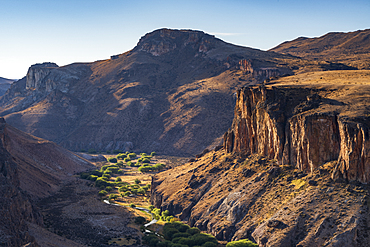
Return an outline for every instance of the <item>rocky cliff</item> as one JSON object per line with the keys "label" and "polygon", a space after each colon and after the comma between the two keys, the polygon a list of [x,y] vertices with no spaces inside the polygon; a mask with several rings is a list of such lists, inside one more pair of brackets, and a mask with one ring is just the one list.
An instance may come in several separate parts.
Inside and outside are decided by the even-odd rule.
{"label": "rocky cliff", "polygon": [[[296,86],[269,86],[247,87],[238,91],[234,119],[232,127],[224,136],[224,146],[228,152],[237,152],[249,155],[258,154],[276,160],[282,165],[292,165],[306,172],[312,172],[327,162],[336,160],[337,164],[332,176],[334,178],[343,178],[349,181],[370,182],[369,137],[369,120],[367,107],[363,105],[363,111],[359,112],[358,106],[350,102],[342,102],[333,97],[329,98],[324,96],[328,90],[336,90],[331,86],[323,86],[318,87]],[[363,90],[361,94],[368,90],[368,85],[356,89],[346,88],[351,91],[351,97],[356,97],[357,90]]]}
{"label": "rocky cliff", "polygon": [[368,213],[369,207],[369,188],[367,155],[369,112],[367,105],[370,93],[370,71],[337,71],[310,73],[288,77],[273,81],[268,85],[245,87],[238,91],[235,110],[235,115],[232,126],[224,135],[224,148],[204,152],[195,159],[185,165],[157,174],[152,181],[151,202],[157,207],[170,212],[188,223],[212,234],[218,239],[227,241],[248,238],[264,246],[367,246],[369,241],[368,228],[370,221]]}

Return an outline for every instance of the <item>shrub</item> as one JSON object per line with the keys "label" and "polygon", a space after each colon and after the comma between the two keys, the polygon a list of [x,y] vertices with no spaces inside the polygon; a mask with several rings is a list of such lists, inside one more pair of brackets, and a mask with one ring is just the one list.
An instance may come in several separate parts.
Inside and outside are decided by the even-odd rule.
{"label": "shrub", "polygon": [[217,245],[217,243],[213,242],[207,242],[203,244],[202,247],[216,247]]}
{"label": "shrub", "polygon": [[146,244],[153,247],[156,247],[159,242],[160,242],[158,238],[153,234],[149,234],[144,236],[143,235],[142,239],[144,242]]}
{"label": "shrub", "polygon": [[115,181],[116,182],[121,182],[122,181],[121,177],[117,177]]}
{"label": "shrub", "polygon": [[100,190],[102,191],[99,191],[98,195],[99,193],[99,196],[105,196],[109,193],[105,190]]}
{"label": "shrub", "polygon": [[189,229],[187,231],[185,231],[191,235],[194,235],[200,233],[200,231],[197,227],[193,227]]}
{"label": "shrub", "polygon": [[137,179],[134,180],[135,184],[140,184],[141,182],[141,180]]}
{"label": "shrub", "polygon": [[139,188],[137,191],[138,195],[139,194],[145,195],[146,191],[142,188]]}
{"label": "shrub", "polygon": [[126,158],[124,158],[124,162],[126,162],[126,163],[132,160],[128,157]]}
{"label": "shrub", "polygon": [[144,160],[143,158],[141,162],[144,163],[150,163],[150,159],[146,158],[144,158]]}
{"label": "shrub", "polygon": [[92,154],[96,154],[97,153],[95,149],[88,149],[88,153]]}
{"label": "shrub", "polygon": [[107,186],[106,188],[106,192],[107,190],[108,192],[113,190],[114,189],[110,186]]}
{"label": "shrub", "polygon": [[105,152],[108,154],[112,153],[108,150]]}
{"label": "shrub", "polygon": [[110,194],[109,196],[109,200],[118,198],[119,196],[116,194]]}
{"label": "shrub", "polygon": [[104,179],[109,180],[111,177],[112,176],[108,173],[104,173],[102,177],[102,178],[106,178]]}
{"label": "shrub", "polygon": [[117,190],[120,192],[125,192],[130,190],[126,187],[128,186],[122,186]]}
{"label": "shrub", "polygon": [[111,171],[109,172],[115,174],[118,173],[119,169],[118,165],[117,167],[110,167],[106,170],[106,172],[109,171]]}
{"label": "shrub", "polygon": [[172,235],[173,239],[176,238],[187,238],[191,236],[190,234],[182,232],[179,232]]}
{"label": "shrub", "polygon": [[131,192],[129,191],[127,191],[123,193],[123,196],[127,196],[126,197],[131,195]]}
{"label": "shrub", "polygon": [[119,153],[116,157],[118,159],[122,160],[127,157],[127,155],[123,153]]}
{"label": "shrub", "polygon": [[124,167],[125,167],[125,166],[122,161],[118,161],[120,162],[117,162],[117,166],[121,168]]}
{"label": "shrub", "polygon": [[145,223],[146,221],[146,219],[144,217],[140,216],[136,217],[135,216],[134,222],[137,224],[141,225]]}
{"label": "shrub", "polygon": [[151,152],[151,154],[150,154],[152,157],[156,155],[156,152]]}
{"label": "shrub", "polygon": [[95,182],[95,187],[100,187],[104,186],[105,187],[110,185],[110,182],[107,181],[105,177],[99,177]]}
{"label": "shrub", "polygon": [[132,159],[136,158],[137,154],[136,156],[136,153],[129,153],[128,156],[131,160]]}
{"label": "shrub", "polygon": [[150,212],[151,211],[155,208],[153,205],[150,205],[149,208]]}
{"label": "shrub", "polygon": [[136,205],[132,203],[129,205],[131,208],[135,208],[136,206]]}
{"label": "shrub", "polygon": [[157,247],[172,247],[173,245],[171,241],[167,240],[157,243]]}
{"label": "shrub", "polygon": [[163,229],[163,232],[165,239],[170,240],[172,240],[174,234],[178,233],[180,232],[176,229],[174,228],[170,228],[168,229]]}
{"label": "shrub", "polygon": [[112,153],[114,154],[118,154],[122,152],[121,150],[113,150]]}
{"label": "shrub", "polygon": [[113,157],[111,157],[107,159],[110,163],[117,163],[117,158]]}
{"label": "shrub", "polygon": [[144,157],[142,156],[149,156],[145,153],[140,153],[140,156]]}
{"label": "shrub", "polygon": [[258,247],[258,244],[252,242],[251,240],[247,239],[240,239],[242,240],[234,241],[227,243],[226,247]]}
{"label": "shrub", "polygon": [[192,236],[191,237],[193,240],[195,245],[200,245],[200,246],[206,243],[207,242],[213,242],[217,244],[218,242],[215,237],[212,236],[212,235],[201,233],[199,233]]}

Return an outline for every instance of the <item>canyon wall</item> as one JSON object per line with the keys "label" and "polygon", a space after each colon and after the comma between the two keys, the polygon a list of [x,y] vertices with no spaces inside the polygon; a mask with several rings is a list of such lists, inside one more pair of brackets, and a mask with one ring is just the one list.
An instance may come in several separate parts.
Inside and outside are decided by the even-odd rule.
{"label": "canyon wall", "polygon": [[338,110],[343,103],[332,99],[327,99],[320,96],[321,89],[298,87],[270,87],[260,86],[258,87],[246,87],[238,91],[234,118],[232,126],[224,135],[224,146],[227,152],[236,152],[248,155],[257,153],[270,159],[275,159],[279,164],[294,166],[305,172],[312,172],[328,161],[337,160],[337,164],[332,176],[335,180],[341,178],[350,181],[358,181],[367,184],[370,180],[369,139],[368,116],[351,116]]}
{"label": "canyon wall", "polygon": [[17,165],[13,160],[12,156],[6,151],[5,146],[6,139],[4,135],[4,131],[5,123],[1,117],[0,122],[0,190],[0,221],[2,222],[0,225],[0,246],[22,246],[27,244],[27,246],[39,246],[34,239],[28,232],[27,222],[32,222],[38,224],[42,224],[42,218],[41,216],[31,203],[28,197],[23,192],[19,190],[19,185],[20,183],[18,175]]}

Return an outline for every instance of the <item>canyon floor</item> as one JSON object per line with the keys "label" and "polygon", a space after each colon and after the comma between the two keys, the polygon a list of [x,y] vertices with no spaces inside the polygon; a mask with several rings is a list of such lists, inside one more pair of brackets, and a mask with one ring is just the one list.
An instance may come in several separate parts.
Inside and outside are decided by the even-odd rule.
{"label": "canyon floor", "polygon": [[[149,192],[144,196],[138,196],[118,198],[115,202],[127,207],[122,207],[106,204],[98,194],[100,189],[93,187],[94,183],[75,176],[74,180],[69,182],[56,193],[49,197],[42,199],[37,203],[42,212],[45,228],[33,224],[29,224],[30,234],[35,237],[40,246],[55,247],[94,246],[140,246],[142,234],[139,225],[134,224],[134,216],[144,216],[149,220],[151,216],[138,210],[133,209],[127,206],[132,203],[137,206],[144,207],[150,206]],[[135,179],[140,179],[142,185],[151,183],[151,176],[158,172],[142,173],[138,172],[136,167],[124,167],[125,174],[120,176],[123,181],[133,184]],[[186,158],[166,156],[158,156],[152,159],[157,163],[161,162],[166,164],[169,167],[174,167],[185,162]],[[96,167],[99,168],[107,162],[95,162]],[[108,158],[114,155],[104,155]],[[112,182],[118,176],[111,178]],[[116,190],[111,193],[118,193]]]}

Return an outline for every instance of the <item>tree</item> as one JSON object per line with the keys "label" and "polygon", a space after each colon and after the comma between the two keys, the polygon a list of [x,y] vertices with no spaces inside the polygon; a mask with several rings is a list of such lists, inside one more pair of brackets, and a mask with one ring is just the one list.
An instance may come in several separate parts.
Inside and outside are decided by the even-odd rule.
{"label": "tree", "polygon": [[99,196],[105,196],[109,193],[108,192],[104,190],[100,190],[102,191],[99,191],[98,195],[99,193]]}
{"label": "tree", "polygon": [[247,239],[240,239],[242,240],[234,241],[227,243],[226,247],[258,247],[258,244],[252,242],[251,240]]}
{"label": "tree", "polygon": [[135,184],[140,184],[141,182],[142,181],[136,178],[135,181],[134,179]]}
{"label": "tree", "polygon": [[111,158],[108,158],[108,161],[111,163],[117,163],[117,158],[113,157],[109,157]]}

